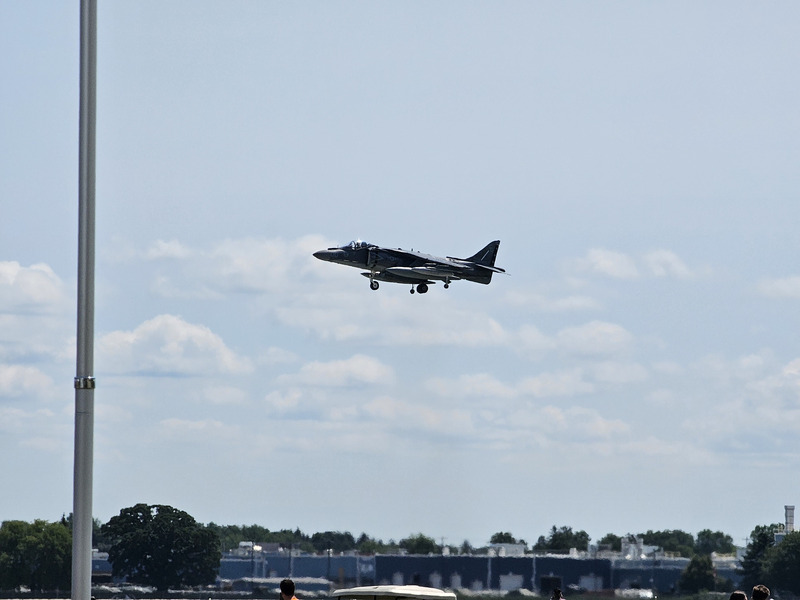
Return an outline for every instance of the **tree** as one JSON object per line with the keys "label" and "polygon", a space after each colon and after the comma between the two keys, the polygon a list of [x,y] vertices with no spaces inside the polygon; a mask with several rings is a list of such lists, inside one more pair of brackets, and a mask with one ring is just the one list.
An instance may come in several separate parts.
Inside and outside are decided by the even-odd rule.
{"label": "tree", "polygon": [[557,529],[555,525],[552,528],[548,537],[540,536],[537,542],[534,546],[534,550],[547,551],[568,551],[572,548],[584,551],[588,549],[588,544],[591,538],[584,530],[573,532],[571,527],[563,526]]}
{"label": "tree", "polygon": [[356,549],[356,542],[353,536],[350,532],[336,532],[328,531],[316,533],[311,536],[311,542],[316,552],[323,553],[330,549],[338,553]]}
{"label": "tree", "polygon": [[713,553],[722,554],[731,554],[735,552],[735,548],[732,537],[720,531],[713,532],[709,529],[704,529],[698,533],[695,543],[694,548],[696,554],[709,554]]}
{"label": "tree", "polygon": [[441,551],[434,539],[426,536],[421,533],[418,533],[400,541],[399,546],[404,549],[410,554],[437,554]]}
{"label": "tree", "polygon": [[60,522],[52,523],[39,519],[31,523],[20,521],[5,521],[0,526],[0,589],[13,589],[20,586],[26,586],[35,591],[67,589],[71,588],[71,566],[72,536],[67,522],[63,518]]}
{"label": "tree", "polygon": [[775,588],[785,592],[790,592],[795,595],[800,594],[800,532],[792,532],[787,534],[780,543],[767,549],[764,556],[763,565],[763,573],[767,581],[771,581]]}
{"label": "tree", "polygon": [[101,529],[111,542],[109,558],[114,576],[125,576],[132,582],[156,587],[160,592],[173,588],[213,583],[221,558],[219,538],[215,532],[198,523],[187,513],[166,505],[154,505],[138,504],[132,507],[121,510],[119,515],[111,518]]}
{"label": "tree", "polygon": [[497,532],[491,536],[490,540],[490,544],[520,544],[527,545],[524,539],[517,540],[510,532]]}
{"label": "tree", "polygon": [[695,544],[693,535],[689,533],[679,530],[670,530],[656,531],[648,530],[647,533],[640,534],[636,537],[641,537],[644,544],[660,547],[663,551],[678,553],[680,556],[688,558],[694,555],[694,548]]}
{"label": "tree", "polygon": [[697,555],[692,558],[684,571],[683,571],[679,580],[679,587],[681,592],[695,594],[702,590],[713,591],[715,584],[715,574],[713,564],[710,555]]}
{"label": "tree", "polygon": [[356,548],[359,554],[373,554],[384,553],[389,550],[389,545],[384,544],[382,540],[376,540],[367,535],[363,531],[356,542]]}
{"label": "tree", "polygon": [[622,537],[616,535],[612,533],[608,533],[602,538],[598,542],[598,547],[605,547],[612,551],[620,552],[621,550]]}
{"label": "tree", "polygon": [[766,525],[756,526],[750,535],[750,540],[747,546],[746,552],[741,562],[742,586],[743,589],[750,589],[755,585],[761,583],[765,580],[764,569],[764,561],[766,553],[774,544],[774,533],[781,530],[782,526],[778,524]]}

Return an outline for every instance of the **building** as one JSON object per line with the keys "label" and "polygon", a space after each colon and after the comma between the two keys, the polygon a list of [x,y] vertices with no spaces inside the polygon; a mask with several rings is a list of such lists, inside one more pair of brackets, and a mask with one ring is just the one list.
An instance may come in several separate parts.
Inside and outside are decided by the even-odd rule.
{"label": "building", "polygon": [[[689,562],[689,558],[669,557],[654,551],[635,554],[630,558],[620,553],[606,553],[599,557],[596,553],[572,552],[568,555],[553,554],[501,556],[491,553],[487,555],[384,555],[362,556],[351,554],[312,555],[284,552],[262,552],[249,555],[226,553],[221,562],[219,576],[221,585],[232,585],[233,581],[245,579],[278,579],[286,577],[328,581],[333,588],[389,584],[399,585],[414,584],[445,589],[465,589],[477,592],[488,590],[510,591],[524,589],[547,595],[556,587],[566,590],[596,592],[630,588],[651,589],[667,592],[676,589],[681,575]],[[738,584],[740,576],[736,570],[739,564],[735,557],[712,557],[717,574]]]}

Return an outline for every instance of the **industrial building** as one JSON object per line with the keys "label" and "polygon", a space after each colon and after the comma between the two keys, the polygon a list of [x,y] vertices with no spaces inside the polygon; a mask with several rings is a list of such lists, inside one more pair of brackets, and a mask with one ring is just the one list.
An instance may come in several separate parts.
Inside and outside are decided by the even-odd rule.
{"label": "industrial building", "polygon": [[[668,592],[676,589],[681,574],[689,562],[689,558],[671,557],[653,550],[646,554],[647,547],[635,544],[625,549],[628,553],[572,552],[566,555],[546,554],[528,554],[504,555],[494,552],[484,555],[375,555],[337,554],[311,555],[279,551],[271,552],[256,550],[228,553],[222,558],[219,575],[220,585],[241,588],[243,580],[256,587],[267,581],[286,577],[328,581],[332,587],[391,584],[414,584],[439,588],[466,589],[476,592],[487,590],[529,590],[547,596],[556,586],[564,590],[597,592],[618,589],[642,588]],[[718,576],[739,583],[738,562],[734,556],[712,557]]]}

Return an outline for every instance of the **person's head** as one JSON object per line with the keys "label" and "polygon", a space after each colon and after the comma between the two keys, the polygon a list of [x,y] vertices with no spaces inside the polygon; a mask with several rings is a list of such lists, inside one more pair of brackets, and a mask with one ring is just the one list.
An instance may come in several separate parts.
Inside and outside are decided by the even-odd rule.
{"label": "person's head", "polygon": [[295,592],[295,587],[294,582],[290,579],[283,579],[280,583],[280,591],[282,600],[285,598],[289,600],[294,596]]}
{"label": "person's head", "polygon": [[766,586],[762,584],[754,586],[751,594],[752,600],[768,600],[770,596],[770,589]]}
{"label": "person's head", "polygon": [[732,592],[730,596],[729,600],[748,600],[748,598],[745,592],[740,590],[735,590],[737,591]]}

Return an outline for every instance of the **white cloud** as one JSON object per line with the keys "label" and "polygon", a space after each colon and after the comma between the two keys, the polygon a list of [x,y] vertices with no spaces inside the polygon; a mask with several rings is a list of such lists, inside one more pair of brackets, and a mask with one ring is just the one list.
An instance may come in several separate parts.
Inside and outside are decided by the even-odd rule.
{"label": "white cloud", "polygon": [[751,452],[756,444],[764,453],[781,452],[794,443],[800,420],[800,358],[783,365],[776,361],[768,354],[748,355],[735,359],[728,359],[718,356],[706,357],[695,366],[695,372],[701,382],[694,386],[701,401],[694,400],[695,413],[684,421],[683,428],[690,433],[701,432],[711,447],[739,447],[743,451]]}
{"label": "white cloud", "polygon": [[377,359],[363,355],[356,355],[348,359],[326,362],[312,362],[303,366],[297,374],[283,375],[278,378],[279,383],[305,386],[328,387],[343,387],[363,385],[383,385],[392,383],[394,379],[394,372],[392,368],[385,365]]}
{"label": "white cloud", "polygon": [[644,381],[648,378],[648,373],[646,368],[636,363],[627,363],[611,361],[602,361],[591,366],[595,381],[599,382],[620,384],[631,383],[636,383]]}
{"label": "white cloud", "polygon": [[458,408],[454,409],[450,408],[441,409],[431,405],[404,401],[385,396],[381,396],[367,403],[363,411],[377,421],[385,424],[393,429],[410,430],[422,430],[429,433],[440,433],[457,432],[462,436],[475,429],[469,411]]}
{"label": "white cloud", "polygon": [[20,431],[23,425],[32,418],[32,414],[20,408],[9,406],[4,406],[0,405],[0,431],[17,434]]}
{"label": "white cloud", "polygon": [[213,439],[223,439],[234,440],[238,439],[235,428],[220,421],[211,419],[197,420],[192,420],[173,418],[167,418],[158,423],[158,429],[161,436],[168,438],[172,441],[185,442],[198,442],[202,440],[204,444]]}
{"label": "white cloud", "polygon": [[633,344],[634,338],[626,329],[619,325],[612,323],[600,321],[593,321],[584,325],[562,329],[556,336],[559,348],[569,353],[591,355],[598,355],[617,354],[629,350]]}
{"label": "white cloud", "polygon": [[515,383],[505,383],[489,373],[467,374],[451,379],[443,377],[434,377],[427,380],[424,385],[425,389],[443,398],[457,398],[463,400],[474,398],[486,398],[496,401],[531,396],[536,398],[559,397],[569,397],[590,394],[596,391],[596,383],[604,383],[621,385],[639,383],[649,378],[647,369],[636,363],[601,361],[582,368],[564,369],[552,372],[544,372],[534,376],[523,378]]}
{"label": "white cloud", "polygon": [[348,341],[371,339],[383,344],[409,346],[448,346],[477,347],[503,345],[512,338],[497,320],[482,312],[458,307],[451,299],[429,295],[422,298],[411,298],[408,293],[400,295],[388,293],[376,296],[366,288],[357,287],[351,292],[335,291],[329,294],[314,296],[289,305],[275,306],[274,312],[283,324],[311,332],[325,340]]}
{"label": "white cloud", "polygon": [[207,275],[218,288],[228,291],[279,292],[286,293],[300,290],[308,276],[323,277],[328,274],[322,267],[328,266],[312,257],[313,252],[327,246],[326,241],[321,236],[307,235],[294,240],[255,238],[233,239],[224,240],[216,244],[207,255]]}
{"label": "white cloud", "polygon": [[0,313],[22,311],[39,313],[65,310],[67,304],[66,295],[62,281],[48,265],[40,263],[25,268],[15,261],[0,261]]}
{"label": "white cloud", "polygon": [[576,368],[550,373],[543,373],[537,376],[523,379],[517,386],[521,393],[538,398],[572,396],[592,393],[595,389],[593,384],[585,380],[582,369]]}
{"label": "white cloud", "polygon": [[779,298],[800,299],[800,276],[790,276],[790,277],[771,279],[765,279],[758,284],[758,291],[763,295],[772,298]]}
{"label": "white cloud", "polygon": [[413,312],[409,319],[393,321],[383,334],[387,342],[405,345],[438,345],[468,347],[478,347],[502,345],[510,341],[510,336],[497,320],[481,312],[454,308],[445,304],[434,307],[429,307]]}
{"label": "white cloud", "polygon": [[658,277],[672,277],[680,279],[690,279],[696,275],[675,252],[664,249],[660,249],[649,252],[640,257],[636,258],[621,252],[599,248],[587,250],[585,257],[573,261],[573,266],[580,272],[587,272],[623,280],[630,280],[640,278],[642,272]]}
{"label": "white cloud", "polygon": [[639,273],[634,260],[624,253],[598,248],[588,250],[586,257],[578,262],[579,266],[584,270],[618,279],[634,279],[638,277]]}
{"label": "white cloud", "polygon": [[552,337],[548,336],[539,330],[535,325],[525,324],[520,327],[518,335],[521,344],[521,348],[525,351],[537,357],[539,357],[557,347],[557,343]]}
{"label": "white cloud", "polygon": [[795,359],[786,365],[783,370],[783,374],[788,377],[796,378],[800,377],[800,359]]}
{"label": "white cloud", "polygon": [[165,241],[161,240],[157,240],[149,247],[144,256],[149,260],[164,259],[187,259],[193,255],[195,252],[180,242],[176,240]]}
{"label": "white cloud", "polygon": [[558,351],[569,355],[592,356],[614,355],[626,352],[633,346],[634,338],[626,329],[617,324],[601,321],[592,321],[581,325],[563,328],[553,335],[547,335],[531,324],[525,324],[520,327],[514,343],[518,344],[522,351],[535,359],[539,359],[551,352]]}
{"label": "white cloud", "polygon": [[246,373],[252,371],[252,365],[249,359],[238,355],[226,346],[222,339],[205,326],[188,323],[178,316],[165,314],[146,321],[132,331],[117,331],[102,336],[98,342],[98,361],[109,361],[104,366],[107,372],[152,375],[164,374],[200,376],[223,373]]}
{"label": "white cloud", "polygon": [[595,438],[612,438],[619,435],[628,433],[630,430],[630,426],[621,420],[604,418],[595,410],[583,408],[571,408],[566,411],[566,417],[570,425],[570,431],[578,435]]}
{"label": "white cloud", "polygon": [[270,408],[279,413],[284,413],[293,410],[299,406],[303,395],[300,389],[294,388],[287,390],[283,390],[273,391],[266,395],[264,400],[266,405]]}
{"label": "white cloud", "polygon": [[656,250],[645,255],[644,260],[645,264],[652,274],[658,277],[672,276],[683,279],[692,277],[693,273],[675,253],[667,250]]}
{"label": "white cloud", "polygon": [[258,356],[257,361],[259,365],[271,365],[288,364],[298,361],[298,356],[294,353],[284,349],[276,347],[269,347]]}
{"label": "white cloud", "polygon": [[51,392],[53,387],[53,382],[51,378],[39,369],[34,367],[21,365],[8,365],[0,364],[0,397],[43,396]]}
{"label": "white cloud", "polygon": [[[214,243],[207,249],[203,250],[191,248],[176,240],[154,242],[142,255],[148,260],[171,259],[159,265],[159,271],[152,275],[150,289],[156,294],[169,298],[222,298],[229,294],[263,294],[279,292],[283,295],[300,292],[304,281],[309,275],[322,280],[331,276],[331,270],[320,268],[327,266],[312,257],[312,252],[326,246],[326,241],[321,236],[309,235],[293,240],[258,238],[225,239]],[[128,259],[137,257],[133,253]]]}
{"label": "white cloud", "polygon": [[203,396],[209,403],[219,405],[243,405],[247,403],[248,397],[248,392],[238,387],[228,386],[210,386],[203,389]]}
{"label": "white cloud", "polygon": [[574,312],[590,310],[597,310],[602,307],[599,302],[592,297],[580,295],[570,295],[561,297],[553,298],[548,297],[543,294],[532,292],[525,292],[518,290],[514,290],[507,293],[505,297],[508,304],[519,307],[525,307],[535,310],[545,312]]}
{"label": "white cloud", "polygon": [[489,398],[508,398],[516,395],[516,391],[511,387],[503,383],[491,375],[486,373],[462,375],[455,380],[436,377],[425,381],[425,388],[440,396],[462,398],[470,397]]}
{"label": "white cloud", "polygon": [[661,374],[673,376],[679,375],[684,372],[684,367],[675,361],[658,361],[650,365],[653,371]]}

